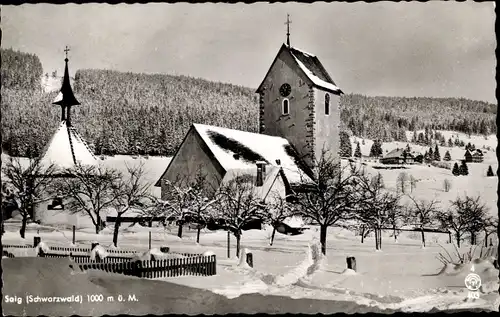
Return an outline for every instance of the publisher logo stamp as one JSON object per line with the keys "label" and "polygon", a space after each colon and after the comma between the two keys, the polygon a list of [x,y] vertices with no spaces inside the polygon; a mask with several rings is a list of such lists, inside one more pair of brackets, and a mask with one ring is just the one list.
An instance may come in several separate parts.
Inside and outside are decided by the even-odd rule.
{"label": "publisher logo stamp", "polygon": [[476,299],[479,298],[479,294],[478,290],[480,289],[481,285],[481,279],[479,275],[475,273],[469,273],[466,277],[464,282],[466,287],[469,291],[468,294],[468,298],[472,299]]}

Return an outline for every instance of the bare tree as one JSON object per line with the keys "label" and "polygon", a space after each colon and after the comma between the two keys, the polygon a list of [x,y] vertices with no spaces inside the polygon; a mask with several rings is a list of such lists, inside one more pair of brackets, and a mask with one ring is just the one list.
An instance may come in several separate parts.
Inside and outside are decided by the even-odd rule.
{"label": "bare tree", "polygon": [[209,219],[215,212],[215,207],[220,197],[216,195],[210,195],[207,190],[208,184],[206,180],[206,176],[200,169],[197,174],[194,182],[192,185],[190,193],[191,197],[191,208],[194,219],[198,222],[197,231],[197,235],[196,242],[199,243],[200,237],[201,227],[201,223],[206,225]]}
{"label": "bare tree", "polygon": [[343,220],[353,219],[356,206],[356,194],[354,189],[356,185],[356,178],[360,173],[360,168],[353,164],[343,167],[331,158],[327,151],[323,150],[319,159],[314,165],[315,167],[313,172],[315,176],[311,182],[304,186],[304,190],[298,191],[296,195],[298,215],[302,216],[303,219],[308,219],[319,224],[320,228],[320,240],[322,248],[322,253],[326,255],[326,240],[328,227],[332,226]]}
{"label": "bare tree", "polygon": [[236,256],[239,257],[241,245],[242,228],[248,224],[257,220],[267,220],[268,214],[268,208],[254,185],[254,180],[252,175],[246,174],[238,174],[229,181],[222,183],[217,193],[217,208],[214,216],[224,220],[227,229],[232,232],[236,239]]}
{"label": "bare tree", "polygon": [[19,158],[10,157],[2,167],[2,172],[4,177],[3,181],[10,187],[10,198],[15,200],[18,209],[22,217],[22,224],[19,232],[22,238],[25,238],[25,234],[28,218],[34,220],[34,211],[37,205],[44,201],[43,195],[52,181],[52,177],[56,170],[55,166],[51,165],[44,167],[40,164],[38,160],[30,159],[26,164],[22,164]]}
{"label": "bare tree", "polygon": [[412,175],[410,175],[410,191],[412,194],[414,190],[417,186],[417,184],[418,180]]}
{"label": "bare tree", "polygon": [[119,229],[121,223],[121,219],[123,215],[134,210],[136,211],[141,210],[147,210],[150,205],[152,205],[153,200],[149,191],[150,185],[144,181],[144,163],[134,167],[127,166],[127,175],[115,180],[112,187],[113,200],[110,206],[116,210],[116,217],[113,235],[113,243],[115,247],[117,246]]}
{"label": "bare tree", "polygon": [[485,204],[481,202],[480,196],[475,197],[466,196],[462,201],[458,197],[454,202],[458,208],[460,208],[464,211],[468,218],[468,223],[467,230],[470,235],[470,243],[475,246],[476,243],[476,238],[477,234],[484,230],[487,225],[488,215],[488,210]]}
{"label": "bare tree", "polygon": [[295,207],[291,202],[287,201],[287,197],[282,197],[276,193],[275,194],[271,203],[268,204],[269,210],[269,220],[273,228],[269,244],[272,246],[276,232],[276,228],[278,224],[293,216],[296,212]]}
{"label": "bare tree", "polygon": [[425,228],[435,223],[437,216],[439,212],[439,202],[435,199],[431,199],[430,201],[422,200],[418,200],[408,194],[408,196],[413,204],[409,208],[409,214],[411,218],[415,221],[421,232],[422,244],[423,248],[426,246],[425,233]]}
{"label": "bare tree", "polygon": [[443,182],[443,187],[445,192],[449,192],[449,189],[450,191],[452,185],[450,180],[449,179],[445,179]]}
{"label": "bare tree", "polygon": [[406,172],[402,172],[397,176],[396,186],[398,190],[399,191],[404,194],[406,191],[406,183],[408,182],[409,178],[408,174]]}
{"label": "bare tree", "polygon": [[357,194],[359,195],[357,200],[358,204],[358,208],[356,216],[359,221],[374,231],[375,235],[375,245],[377,250],[381,249],[382,239],[382,230],[386,224],[390,223],[391,218],[395,220],[391,223],[395,226],[399,214],[400,206],[400,196],[393,192],[384,189],[377,176],[371,177],[367,174],[363,174],[358,176],[359,183],[356,189]]}
{"label": "bare tree", "polygon": [[487,217],[485,220],[485,224],[483,229],[484,235],[484,244],[486,248],[488,245],[488,239],[490,235],[495,233],[498,229],[498,218],[492,217]]}
{"label": "bare tree", "polygon": [[443,227],[450,230],[454,233],[458,248],[466,232],[471,233],[471,239],[474,240],[475,233],[484,228],[486,207],[480,203],[480,198],[479,196],[475,198],[469,196],[465,196],[464,198],[457,197],[455,200],[451,201],[450,209],[439,214],[439,219]]}
{"label": "bare tree", "polygon": [[398,207],[388,211],[387,216],[387,224],[392,228],[395,241],[396,243],[398,240],[399,231],[398,229],[403,225],[408,223],[408,216],[407,209],[402,206],[401,207],[398,203]]}
{"label": "bare tree", "polygon": [[104,211],[113,206],[117,198],[113,190],[122,177],[121,173],[114,169],[105,167],[98,165],[84,165],[78,164],[64,172],[73,177],[67,178],[60,178],[55,181],[51,187],[52,194],[61,194],[63,198],[68,202],[65,205],[69,211],[75,214],[80,213],[86,214],[91,218],[97,234],[106,226],[102,216]]}
{"label": "bare tree", "polygon": [[183,176],[177,176],[174,181],[166,180],[165,181],[166,200],[159,200],[157,205],[164,213],[167,219],[174,217],[176,220],[178,227],[178,237],[182,239],[183,227],[184,223],[189,216],[192,216],[193,196],[191,192],[193,189]]}

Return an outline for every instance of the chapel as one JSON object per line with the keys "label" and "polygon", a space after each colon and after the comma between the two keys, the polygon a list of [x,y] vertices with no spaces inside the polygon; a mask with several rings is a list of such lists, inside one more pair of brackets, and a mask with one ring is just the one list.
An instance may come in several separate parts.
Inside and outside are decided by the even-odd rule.
{"label": "chapel", "polygon": [[287,17],[287,42],[282,44],[263,79],[256,91],[259,97],[259,133],[255,133],[195,123],[190,128],[176,153],[155,185],[161,188],[161,196],[165,199],[167,182],[174,182],[179,179],[193,180],[200,171],[204,173],[211,188],[218,188],[221,184],[242,173],[255,176],[255,187],[263,187],[262,193],[264,199],[276,184],[282,184],[284,196],[290,193],[296,185],[309,181],[313,178],[312,167],[319,158],[324,148],[335,159],[340,159],[338,155],[340,143],[339,129],[340,119],[339,103],[342,92],[317,57],[290,44],[290,22]]}

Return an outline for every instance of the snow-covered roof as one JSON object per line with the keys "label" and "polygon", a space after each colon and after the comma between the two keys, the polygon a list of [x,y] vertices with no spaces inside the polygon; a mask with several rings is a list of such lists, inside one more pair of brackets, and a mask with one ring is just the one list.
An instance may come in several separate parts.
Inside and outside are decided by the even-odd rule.
{"label": "snow-covered roof", "polygon": [[251,168],[256,170],[256,162],[261,161],[265,162],[270,166],[278,166],[276,160],[279,160],[284,173],[287,179],[290,183],[298,183],[310,180],[306,173],[300,166],[301,162],[296,156],[295,151],[289,142],[284,138],[219,127],[200,124],[193,124],[194,129],[198,132],[201,137],[225,171]]}
{"label": "snow-covered roof", "polygon": [[319,60],[316,56],[305,52],[296,48],[289,48],[290,52],[292,56],[295,60],[301,69],[312,82],[317,87],[336,92],[341,92],[340,88],[336,85],[328,74]]}
{"label": "snow-covered roof", "polygon": [[[266,166],[266,167],[263,179],[263,186],[255,186],[250,187],[253,192],[258,197],[264,200],[267,199],[276,199],[275,195],[279,195],[283,200],[286,196],[286,192],[282,178],[281,180],[280,168],[276,166]],[[255,185],[257,177],[257,167],[252,168],[236,169],[228,170],[223,178],[221,183],[222,185],[227,184],[238,177],[248,177],[247,181],[251,182]]]}
{"label": "snow-covered roof", "polygon": [[277,59],[283,51],[289,52],[297,66],[310,82],[314,86],[321,89],[340,94],[343,93],[339,87],[335,83],[319,60],[315,55],[300,49],[283,44],[280,49],[271,66],[256,92],[258,93],[263,89],[265,81]]}
{"label": "snow-covered roof", "polygon": [[79,162],[84,165],[94,165],[98,162],[96,158],[92,153],[83,139],[75,129],[67,126],[66,121],[62,121],[59,127],[48,144],[41,158],[40,163],[43,167],[47,167],[53,164],[59,169],[72,168]]}

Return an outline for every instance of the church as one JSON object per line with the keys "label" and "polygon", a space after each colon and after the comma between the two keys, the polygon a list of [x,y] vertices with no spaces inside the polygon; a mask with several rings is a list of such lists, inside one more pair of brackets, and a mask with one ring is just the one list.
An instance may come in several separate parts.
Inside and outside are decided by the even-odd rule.
{"label": "church", "polygon": [[[166,198],[166,182],[181,179],[191,182],[200,170],[204,173],[211,188],[217,188],[238,171],[255,176],[256,181],[255,186],[271,189],[277,177],[285,188],[286,194],[291,193],[295,187],[313,178],[311,171],[312,165],[321,155],[323,149],[327,149],[334,159],[339,159],[338,153],[340,144],[339,128],[340,120],[339,102],[342,92],[316,56],[290,45],[289,20],[286,44],[282,45],[259,86],[256,91],[259,97],[259,133],[254,133],[200,124],[193,124],[164,172],[154,186],[161,188],[162,199]],[[279,173],[270,173],[277,169]]]}

